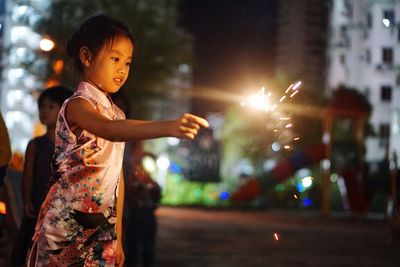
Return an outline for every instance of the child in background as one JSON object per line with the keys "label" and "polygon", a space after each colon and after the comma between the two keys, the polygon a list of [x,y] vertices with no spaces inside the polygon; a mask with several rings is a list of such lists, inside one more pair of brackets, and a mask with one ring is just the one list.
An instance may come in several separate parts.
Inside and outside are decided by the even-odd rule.
{"label": "child in background", "polygon": [[123,192],[124,184],[121,175],[124,141],[131,140],[138,140],[170,136],[180,138],[194,139],[200,127],[208,127],[207,121],[191,114],[185,114],[179,119],[168,121],[147,121],[127,120],[122,112],[112,101],[108,94],[117,92],[127,79],[134,52],[134,41],[127,27],[120,22],[105,15],[97,15],[86,20],[67,43],[67,53],[73,59],[75,67],[82,77],[75,94],[64,103],[60,111],[56,128],[53,183],[41,208],[33,239],[34,243],[28,258],[28,266],[123,266],[124,258],[122,247],[121,232],[122,209],[124,197]]}
{"label": "child in background", "polygon": [[47,89],[40,94],[38,101],[39,119],[42,124],[46,126],[46,131],[44,135],[32,139],[28,144],[25,154],[25,159],[21,185],[23,201],[23,218],[21,224],[10,258],[10,263],[14,265],[19,265],[24,264],[28,250],[35,228],[36,221],[39,210],[47,192],[49,179],[51,175],[51,162],[54,151],[55,129],[58,113],[64,101],[72,95],[72,91],[65,87],[61,86],[56,86]]}
{"label": "child in background", "polygon": [[126,254],[126,262],[128,267],[152,267],[155,263],[155,256],[157,225],[157,220],[155,212],[160,203],[161,197],[161,189],[157,182],[154,181],[150,175],[145,169],[143,165],[143,158],[149,157],[155,160],[155,155],[144,150],[142,142],[132,142],[132,150],[131,167],[133,171],[131,175],[125,175],[126,195],[124,225],[124,242]]}

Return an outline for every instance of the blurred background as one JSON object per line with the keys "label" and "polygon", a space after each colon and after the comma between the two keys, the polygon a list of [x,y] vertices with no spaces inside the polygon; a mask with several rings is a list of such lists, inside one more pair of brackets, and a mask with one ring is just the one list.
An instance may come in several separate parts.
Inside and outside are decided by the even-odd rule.
{"label": "blurred background", "polygon": [[[315,211],[324,215],[340,213],[384,219],[393,217],[398,207],[398,156],[400,144],[400,3],[396,1],[348,0],[256,0],[250,1],[228,0],[211,1],[107,0],[86,1],[74,0],[0,0],[1,110],[10,133],[14,155],[10,166],[8,188],[18,188],[18,178],[23,166],[23,156],[27,143],[32,137],[43,133],[43,126],[39,124],[36,100],[40,92],[49,86],[61,84],[74,88],[79,80],[73,73],[64,51],[65,44],[77,25],[90,15],[105,12],[121,20],[130,27],[136,40],[135,55],[129,78],[118,94],[130,119],[174,119],[186,111],[208,118],[211,128],[201,131],[196,141],[181,141],[172,137],[144,142],[144,149],[154,156],[143,157],[143,167],[160,186],[162,193],[161,204],[165,206],[183,206],[301,211]],[[265,112],[241,105],[247,96],[256,94],[263,87],[279,103],[287,88],[301,79],[302,83],[299,94],[278,106],[280,110],[290,121],[290,126],[270,112]],[[255,178],[259,182],[260,190],[254,193],[246,185]],[[13,203],[17,222],[20,199],[17,194]],[[234,193],[246,196],[238,201],[230,201]]]}

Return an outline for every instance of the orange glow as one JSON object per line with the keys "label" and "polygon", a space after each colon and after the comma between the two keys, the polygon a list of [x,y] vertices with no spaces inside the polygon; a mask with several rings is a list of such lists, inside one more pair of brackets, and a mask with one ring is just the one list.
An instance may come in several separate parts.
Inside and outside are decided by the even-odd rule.
{"label": "orange glow", "polygon": [[17,152],[15,153],[14,153],[10,161],[9,166],[13,170],[22,172],[23,170],[24,161],[24,157],[22,153],[18,152]]}
{"label": "orange glow", "polygon": [[5,202],[0,201],[0,214],[6,214],[6,206]]}
{"label": "orange glow", "polygon": [[60,59],[59,59],[55,61],[53,65],[53,69],[56,75],[58,75],[63,71],[64,67],[64,61]]}

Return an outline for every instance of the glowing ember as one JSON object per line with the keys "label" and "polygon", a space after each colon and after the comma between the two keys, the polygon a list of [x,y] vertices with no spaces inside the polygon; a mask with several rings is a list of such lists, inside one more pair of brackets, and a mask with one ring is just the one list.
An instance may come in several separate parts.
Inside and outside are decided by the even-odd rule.
{"label": "glowing ember", "polygon": [[274,239],[277,241],[279,241],[279,237],[277,233],[274,233]]}
{"label": "glowing ember", "polygon": [[6,206],[5,202],[0,201],[0,214],[6,214]]}

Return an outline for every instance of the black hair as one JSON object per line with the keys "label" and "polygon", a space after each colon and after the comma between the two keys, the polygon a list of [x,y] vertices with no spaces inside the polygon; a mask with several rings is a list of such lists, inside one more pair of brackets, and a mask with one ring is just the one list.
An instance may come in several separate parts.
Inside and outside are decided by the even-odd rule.
{"label": "black hair", "polygon": [[123,37],[128,38],[134,46],[135,42],[131,33],[127,27],[121,22],[116,20],[109,16],[104,14],[100,14],[91,17],[82,23],[80,27],[75,32],[71,38],[67,43],[66,48],[67,53],[72,59],[76,70],[81,74],[83,70],[83,66],[79,56],[80,50],[83,47],[87,47],[95,57],[102,47],[109,42],[115,42],[118,38]]}
{"label": "black hair", "polygon": [[56,103],[60,106],[62,105],[65,100],[73,95],[73,91],[68,88],[64,86],[58,85],[60,86],[56,86],[50,87],[44,90],[40,95],[38,99],[38,107],[40,108],[44,100],[44,99],[48,99]]}

